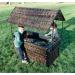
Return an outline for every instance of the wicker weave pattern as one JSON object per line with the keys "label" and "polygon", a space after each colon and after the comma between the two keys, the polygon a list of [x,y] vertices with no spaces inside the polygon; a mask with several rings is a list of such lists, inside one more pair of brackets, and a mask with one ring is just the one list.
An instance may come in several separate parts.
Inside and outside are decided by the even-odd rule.
{"label": "wicker weave pattern", "polygon": [[[17,24],[19,27],[19,25],[22,26],[27,26],[31,28],[36,28],[34,29],[38,30],[38,33],[42,33],[40,31],[42,30],[45,34],[47,31],[50,27],[50,25],[52,25],[55,19],[56,20],[65,21],[65,19],[63,15],[62,14],[61,10],[57,10],[43,9],[31,8],[19,7],[15,7],[8,19],[8,22],[13,24]],[[50,51],[47,51],[47,49],[43,47],[36,45],[33,43],[29,42],[25,42],[25,45],[24,45],[26,49],[27,54],[29,58],[30,59],[31,59],[38,62],[46,64],[49,63],[47,64],[52,64],[55,59],[59,56],[59,42],[54,42],[52,45],[54,46],[52,48],[48,49]],[[37,32],[36,30],[35,32]]]}
{"label": "wicker weave pattern", "polygon": [[9,18],[8,19],[9,24],[10,23],[17,24],[19,26],[20,25],[24,26],[28,26],[32,28],[35,28],[39,30],[43,30],[45,33],[53,22],[53,20],[56,20],[54,19],[59,20],[64,20],[64,18],[60,10],[56,10],[44,9],[28,8],[18,7],[14,8],[14,9],[11,14]]}
{"label": "wicker weave pattern", "polygon": [[35,61],[45,64],[48,62],[48,64],[52,64],[55,59],[59,56],[59,49],[58,48],[60,47],[56,46],[55,47],[55,48],[49,50],[51,51],[47,51],[46,49],[39,46],[35,45],[31,43],[25,42],[25,46],[27,54],[29,58],[30,59],[34,61]]}

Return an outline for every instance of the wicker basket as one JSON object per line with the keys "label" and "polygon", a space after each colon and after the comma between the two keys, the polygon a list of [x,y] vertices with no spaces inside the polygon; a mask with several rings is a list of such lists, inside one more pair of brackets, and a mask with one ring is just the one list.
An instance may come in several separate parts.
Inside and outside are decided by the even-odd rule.
{"label": "wicker basket", "polygon": [[[31,8],[19,7],[15,7],[11,13],[8,19],[8,21],[11,25],[11,34],[12,32],[12,24],[17,24],[17,26],[24,26],[24,27],[32,32],[32,30],[42,35],[42,31],[44,35],[48,30],[52,24],[55,24],[54,20],[65,21],[65,19],[61,11],[62,10],[55,10],[45,9]],[[28,57],[34,61],[35,61],[46,64],[52,64],[54,60],[58,57],[59,53],[59,42],[57,41],[55,42],[53,42],[51,46],[50,44],[50,47],[46,48],[30,42],[25,42],[25,46]],[[63,26],[63,21],[62,23],[62,28]]]}
{"label": "wicker basket", "polygon": [[[54,46],[54,48],[50,48],[48,51],[47,49],[42,47],[29,42],[25,42],[25,46],[28,57],[30,59],[34,61],[36,61],[43,64],[51,65],[55,59],[59,56],[59,46]],[[56,45],[57,45],[57,44],[56,43]]]}

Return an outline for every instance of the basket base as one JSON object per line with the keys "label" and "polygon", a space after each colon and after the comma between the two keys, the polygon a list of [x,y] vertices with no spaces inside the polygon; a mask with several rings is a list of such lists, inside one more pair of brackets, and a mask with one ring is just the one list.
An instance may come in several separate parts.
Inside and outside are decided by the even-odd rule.
{"label": "basket base", "polygon": [[54,60],[59,56],[59,47],[58,46],[48,51],[46,49],[31,43],[27,42],[25,42],[25,46],[28,58],[33,61],[40,62],[38,63],[46,64],[48,66],[52,64],[53,64]]}

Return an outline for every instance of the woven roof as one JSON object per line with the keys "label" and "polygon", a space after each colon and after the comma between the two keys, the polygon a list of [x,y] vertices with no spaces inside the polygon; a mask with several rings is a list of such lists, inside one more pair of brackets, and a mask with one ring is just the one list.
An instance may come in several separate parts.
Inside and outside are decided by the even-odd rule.
{"label": "woven roof", "polygon": [[61,11],[62,10],[57,10],[43,9],[31,8],[19,7],[15,7],[9,17],[8,20],[9,23],[16,24],[19,26],[20,25],[24,26],[25,24],[27,26],[28,24],[29,27],[36,28],[41,30],[42,29],[46,31],[47,31],[50,26],[53,22],[55,20],[57,20],[64,21],[65,19]]}

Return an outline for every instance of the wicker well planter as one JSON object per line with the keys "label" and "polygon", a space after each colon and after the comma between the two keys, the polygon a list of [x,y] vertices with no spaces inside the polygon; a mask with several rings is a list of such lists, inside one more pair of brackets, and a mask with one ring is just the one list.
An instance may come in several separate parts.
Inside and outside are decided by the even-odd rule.
{"label": "wicker well planter", "polygon": [[[33,27],[35,29],[37,29],[33,32],[37,32],[36,30],[38,30],[38,35],[39,34],[43,35],[41,34],[43,33],[39,31],[43,31],[45,33],[48,31],[49,27],[53,24],[54,20],[66,21],[65,20],[65,19],[61,11],[62,10],[54,10],[46,9],[32,8],[19,7],[15,7],[11,13],[8,19],[8,21],[10,24],[17,24],[15,25],[19,26],[20,25],[25,27],[26,29],[26,26],[29,27],[28,30],[32,28],[33,31]],[[47,64],[52,64],[55,59],[59,56],[59,46],[60,42],[56,40],[55,42],[53,41],[54,42],[49,45],[51,47],[47,47],[47,43],[46,46],[44,46],[38,45],[38,43],[36,44],[29,41],[25,41],[25,45],[24,45],[26,49],[27,54],[29,58],[30,59],[34,61],[36,61],[40,63]],[[12,28],[13,30],[12,25],[11,26],[11,34],[12,32]],[[62,23],[62,28],[63,26],[63,21]],[[35,39],[35,34],[34,37],[33,39]],[[32,32],[31,29],[30,32]],[[41,40],[40,42],[42,42]]]}

